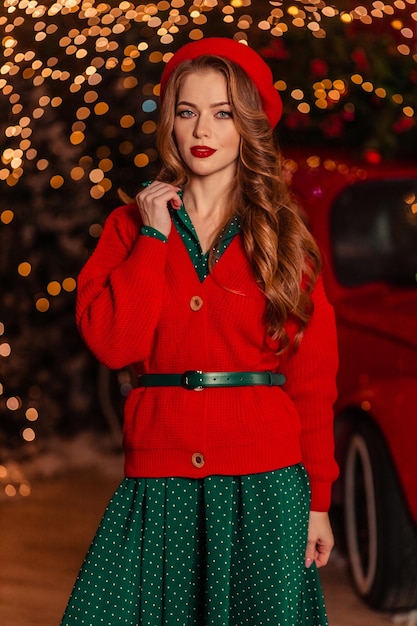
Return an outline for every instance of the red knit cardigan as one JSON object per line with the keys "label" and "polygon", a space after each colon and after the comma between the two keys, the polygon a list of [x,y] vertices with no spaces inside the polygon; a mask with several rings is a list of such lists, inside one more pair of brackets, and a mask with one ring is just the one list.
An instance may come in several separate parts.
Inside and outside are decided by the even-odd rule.
{"label": "red knit cardigan", "polygon": [[277,344],[266,337],[263,319],[265,300],[255,281],[239,235],[234,238],[208,277],[201,283],[179,233],[173,227],[166,243],[140,233],[141,223],[136,204],[116,208],[108,218],[96,249],[80,273],[78,284],[77,321],[82,337],[98,359],[110,368],[121,368],[134,364],[138,372],[181,373],[187,370],[218,371],[281,371],[288,378],[285,387],[254,386],[190,391],[181,387],[137,388],[130,392],[125,405],[124,428],[125,472],[128,477],[155,477],[178,476],[200,478],[210,475],[238,475],[268,471],[303,462],[310,478],[313,510],[325,510],[329,507],[331,486],[338,472],[333,455],[333,406],[336,396],[337,349],[334,316],[319,278],[313,294],[314,314],[297,351],[293,356],[282,359],[276,356]]}

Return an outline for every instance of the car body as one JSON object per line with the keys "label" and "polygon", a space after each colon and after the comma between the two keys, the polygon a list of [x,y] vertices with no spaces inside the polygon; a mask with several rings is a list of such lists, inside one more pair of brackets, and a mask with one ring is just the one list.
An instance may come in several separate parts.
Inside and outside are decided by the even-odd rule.
{"label": "car body", "polygon": [[417,559],[417,165],[385,162],[374,165],[356,160],[346,155],[326,155],[310,150],[285,152],[284,170],[292,180],[292,187],[309,226],[318,242],[324,257],[324,275],[327,294],[335,309],[338,333],[340,364],[338,376],[338,399],[335,405],[336,453],[342,475],[334,489],[334,504],[344,507],[347,550],[354,583],[359,594],[373,607],[382,610],[403,610],[417,607],[417,576],[415,566]]}

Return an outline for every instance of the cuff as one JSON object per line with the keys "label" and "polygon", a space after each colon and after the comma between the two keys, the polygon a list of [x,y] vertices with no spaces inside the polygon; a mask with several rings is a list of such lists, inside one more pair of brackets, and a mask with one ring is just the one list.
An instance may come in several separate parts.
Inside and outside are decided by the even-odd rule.
{"label": "cuff", "polygon": [[144,225],[141,229],[141,234],[146,236],[155,238],[165,243],[168,241],[167,237],[161,233],[161,232],[154,228],[150,226]]}
{"label": "cuff", "polygon": [[310,509],[314,511],[319,511],[326,512],[329,510],[331,502],[331,496],[332,482],[319,482],[311,481],[311,498]]}

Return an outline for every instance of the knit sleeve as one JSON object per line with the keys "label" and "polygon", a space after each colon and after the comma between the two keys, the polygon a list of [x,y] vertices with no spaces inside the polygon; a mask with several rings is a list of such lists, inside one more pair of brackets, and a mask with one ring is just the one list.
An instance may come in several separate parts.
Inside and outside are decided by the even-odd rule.
{"label": "knit sleeve", "polygon": [[158,239],[145,236],[140,233],[141,223],[136,205],[128,205],[114,210],[106,220],[102,234],[95,250],[81,271],[78,281],[76,312],[77,325],[82,337],[95,356],[108,367],[117,369],[145,359],[149,355],[162,301],[164,285],[164,272],[168,246]]}
{"label": "knit sleeve", "polygon": [[301,420],[301,440],[303,463],[309,476],[312,495],[311,510],[326,511],[330,507],[331,487],[339,472],[334,457],[333,406],[337,396],[336,379],[338,364],[337,340],[335,321],[333,309],[326,298],[321,277],[320,277],[313,292],[314,312],[297,350],[287,361],[282,369],[287,378],[286,390],[296,406]]}

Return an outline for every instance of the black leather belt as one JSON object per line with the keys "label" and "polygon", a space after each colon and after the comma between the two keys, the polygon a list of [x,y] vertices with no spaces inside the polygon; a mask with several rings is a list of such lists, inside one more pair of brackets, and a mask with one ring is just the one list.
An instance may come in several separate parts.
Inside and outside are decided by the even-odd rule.
{"label": "black leather belt", "polygon": [[180,386],[188,390],[199,390],[212,387],[232,387],[259,385],[274,386],[280,386],[284,384],[286,379],[284,375],[279,373],[265,372],[205,372],[194,370],[190,370],[180,374],[143,374],[138,376],[139,386],[146,387],[154,386],[158,387],[163,386]]}

